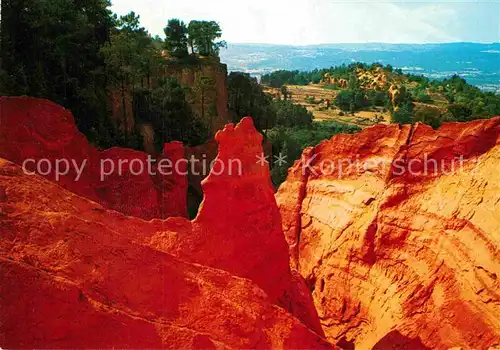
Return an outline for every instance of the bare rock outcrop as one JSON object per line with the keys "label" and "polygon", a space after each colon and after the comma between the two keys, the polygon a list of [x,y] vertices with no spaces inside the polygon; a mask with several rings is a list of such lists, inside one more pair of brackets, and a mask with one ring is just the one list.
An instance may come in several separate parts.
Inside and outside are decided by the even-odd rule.
{"label": "bare rock outcrop", "polygon": [[[148,170],[148,155],[143,152],[119,148],[100,151],[90,145],[84,135],[78,131],[71,112],[47,100],[24,97],[0,97],[0,157],[7,159],[25,167],[28,171],[42,174],[51,181],[57,181],[60,185],[74,193],[100,203],[107,208],[119,211],[125,214],[148,219],[175,216],[187,216],[185,194],[187,190],[187,181],[174,173],[161,175],[155,164],[150,165],[152,172]],[[184,157],[183,152],[176,151],[163,155],[173,163]],[[176,143],[165,150],[182,147]]]}
{"label": "bare rock outcrop", "polygon": [[[19,166],[0,158],[0,184],[8,199],[0,201],[0,307],[2,318],[0,325],[0,345],[5,348],[158,348],[181,349],[276,348],[308,348],[331,349],[331,345],[283,309],[275,305],[264,292],[250,280],[236,277],[224,271],[180,260],[171,255],[134,242],[126,232],[143,228],[146,235],[148,222],[107,210],[96,203],[71,193],[41,177],[25,175]],[[160,219],[150,225],[160,225]]]}
{"label": "bare rock outcrop", "polygon": [[330,74],[332,73],[327,72],[323,77],[320,82],[320,84],[323,84],[336,85],[341,88],[347,88],[348,84],[348,81],[345,79],[335,77]]}
{"label": "bare rock outcrop", "polygon": [[[306,325],[319,334],[323,334],[311,297],[300,276],[291,271],[289,265],[288,247],[283,236],[280,214],[275,199],[268,166],[258,163],[258,157],[263,155],[262,135],[256,131],[251,118],[245,118],[237,125],[229,124],[214,136],[220,148],[209,176],[202,183],[204,198],[197,216],[192,222],[181,218],[171,218],[166,221],[167,228],[151,237],[151,243],[156,249],[169,252],[186,260],[228,271],[234,275],[251,279],[269,295],[270,299],[301,319]],[[170,235],[167,240],[165,235]]]}
{"label": "bare rock outcrop", "polygon": [[438,131],[420,123],[415,126],[377,125],[356,135],[338,135],[304,152],[303,158],[290,169],[288,179],[279,189],[277,199],[283,218],[283,228],[289,244],[293,265],[307,279],[327,338],[334,343],[354,345],[357,349],[384,348],[389,344],[419,344],[416,348],[448,349],[458,347],[465,349],[484,349],[500,347],[500,190],[498,178],[500,159],[500,117],[466,123],[446,123]]}
{"label": "bare rock outcrop", "polygon": [[[31,175],[7,160],[19,162],[26,156],[45,157],[53,161],[62,157],[105,157],[112,160],[141,158],[144,153],[116,148],[102,152],[87,146],[86,141],[68,121],[70,114],[45,101],[20,99],[28,109],[15,112],[34,116],[33,104],[44,106],[43,119],[52,122],[39,138],[39,126],[14,130],[18,133],[14,139],[0,138],[0,152],[10,159],[0,161],[0,252],[2,288],[0,300],[3,313],[0,332],[6,341],[0,346],[13,347],[72,348],[76,347],[227,348],[332,348],[323,338],[324,334],[308,288],[300,274],[290,268],[288,250],[281,226],[281,219],[274,195],[267,164],[257,164],[258,156],[262,154],[262,136],[256,131],[250,118],[245,118],[237,125],[228,125],[215,136],[220,149],[214,167],[203,183],[204,199],[197,217],[192,222],[181,216],[145,221],[138,215],[125,215],[109,209],[124,204],[118,196],[129,192],[135,196],[136,207],[152,196],[140,189],[151,187],[138,183],[126,173],[123,180],[118,171],[109,176],[110,192],[96,191],[95,173],[89,171],[81,174],[82,183],[71,178],[48,181],[36,175]],[[182,144],[172,143],[165,146],[164,155],[170,158],[183,157]],[[187,179],[173,177],[173,181],[182,189]],[[155,189],[166,185],[154,177],[150,177]],[[165,193],[175,194],[181,194],[179,188],[169,188]],[[24,298],[18,298],[19,290],[23,291]],[[84,332],[92,332],[91,336],[83,337]],[[2,107],[10,105],[2,101]]]}

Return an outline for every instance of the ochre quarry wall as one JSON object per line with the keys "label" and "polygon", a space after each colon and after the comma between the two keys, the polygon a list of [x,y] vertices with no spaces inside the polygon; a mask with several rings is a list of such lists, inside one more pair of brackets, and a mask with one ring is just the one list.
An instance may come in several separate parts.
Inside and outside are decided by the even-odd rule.
{"label": "ochre quarry wall", "polygon": [[249,279],[237,277],[225,271],[187,262],[154,248],[146,242],[154,237],[155,245],[174,236],[174,232],[159,233],[164,225],[158,220],[148,222],[107,210],[98,204],[65,190],[61,187],[40,177],[25,175],[20,167],[0,158],[0,308],[1,312],[0,343],[1,348],[119,348],[218,349],[241,348],[308,348],[329,349],[334,348],[297,319],[275,304],[265,292]]}
{"label": "ochre quarry wall", "polygon": [[[35,171],[38,164],[48,180],[57,181],[63,187],[74,193],[100,203],[105,207],[130,215],[148,219],[175,216],[187,216],[187,211],[185,195],[187,188],[187,179],[174,175],[161,175],[153,165],[153,171],[140,171],[139,163],[148,164],[148,157],[146,153],[128,149],[116,148],[100,151],[90,145],[84,135],[78,131],[71,112],[47,100],[24,97],[0,97],[0,156],[20,165],[30,159],[34,160],[25,163],[26,170]],[[166,145],[164,154],[158,158],[167,157],[173,162],[184,157],[182,144],[174,142]],[[56,179],[56,166],[57,162],[62,173],[66,171],[66,165],[61,162],[67,159],[70,163],[67,174],[61,175]],[[83,169],[79,176],[78,169]]]}
{"label": "ochre quarry wall", "polygon": [[[82,183],[70,180],[50,181],[37,175],[29,175],[16,163],[25,156],[38,155],[40,145],[45,146],[43,155],[51,159],[78,156],[80,152],[99,152],[88,147],[74,147],[74,130],[67,121],[71,114],[50,103],[21,97],[15,114],[4,112],[9,100],[2,100],[3,116],[36,117],[33,111],[45,111],[47,123],[26,129],[13,129],[17,134],[13,140],[2,134],[0,169],[0,307],[2,314],[0,346],[7,348],[33,347],[40,348],[205,348],[335,348],[326,341],[309,291],[302,277],[290,267],[288,248],[281,227],[281,219],[272,188],[268,166],[256,164],[257,156],[262,153],[262,136],[256,131],[250,118],[245,118],[236,126],[229,124],[214,137],[219,145],[216,167],[203,182],[204,199],[196,219],[190,221],[182,217],[149,220],[108,209],[93,198],[94,172],[82,174]],[[112,179],[109,196],[124,190],[140,191],[133,181],[117,185],[118,175]],[[183,155],[178,143],[167,144],[164,153],[173,158]],[[111,149],[106,156],[110,158],[129,157],[131,150]],[[171,193],[180,193],[180,189],[172,189]],[[32,137],[41,142],[33,144]],[[173,179],[181,183],[186,179]]]}
{"label": "ochre quarry wall", "polygon": [[[0,346],[4,348],[237,348],[348,349],[494,349],[500,346],[500,252],[499,148],[500,118],[444,125],[438,130],[419,124],[414,126],[378,125],[355,135],[340,135],[304,151],[303,158],[290,169],[288,179],[274,195],[268,165],[256,163],[263,150],[261,136],[247,117],[237,125],[228,124],[214,136],[218,148],[215,167],[201,185],[204,198],[195,220],[185,219],[187,177],[179,174],[170,176],[132,175],[126,166],[101,180],[98,167],[87,165],[77,182],[74,168],[57,180],[52,172],[44,177],[26,174],[36,169],[20,167],[25,159],[46,159],[53,166],[59,158],[93,162],[145,159],[146,153],[118,148],[96,151],[77,130],[70,112],[50,102],[31,98],[0,98]],[[187,156],[182,143],[166,143],[162,157],[175,161]]]}
{"label": "ochre quarry wall", "polygon": [[280,188],[276,196],[283,220],[283,229],[289,244],[293,267],[297,269],[309,284],[325,334],[332,343],[362,349],[414,348],[447,349],[497,349],[500,345],[500,184],[500,149],[499,145],[500,121],[499,117],[488,120],[479,120],[467,123],[449,123],[436,130],[420,123],[414,126],[378,125],[355,135],[337,135],[315,147],[305,150],[302,158],[289,171],[288,179]]}

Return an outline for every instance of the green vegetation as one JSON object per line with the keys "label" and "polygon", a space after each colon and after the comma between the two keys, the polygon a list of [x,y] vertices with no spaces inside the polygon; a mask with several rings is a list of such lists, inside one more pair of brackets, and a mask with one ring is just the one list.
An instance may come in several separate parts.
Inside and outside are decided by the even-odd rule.
{"label": "green vegetation", "polygon": [[161,150],[164,143],[180,139],[188,145],[195,145],[203,143],[209,137],[207,128],[192,112],[186,100],[186,89],[179,84],[176,79],[171,78],[159,79],[157,87],[150,89],[140,89],[135,91],[134,100],[134,115],[138,121],[152,124],[156,134],[160,136],[156,138],[156,149]]}
{"label": "green vegetation", "polygon": [[337,96],[335,100],[335,104],[343,111],[348,111],[353,112],[360,109],[368,106],[369,104],[366,96],[364,91],[360,89],[353,89],[351,90],[345,90],[340,92]]}
{"label": "green vegetation", "polygon": [[316,100],[315,100],[314,96],[312,96],[306,95],[305,99],[305,103],[306,102],[310,104],[316,104]]}
{"label": "green vegetation", "polygon": [[[470,85],[462,78],[455,75],[448,79],[431,81],[426,77],[412,75],[408,76],[408,82],[417,85],[411,89],[412,101],[422,103],[415,108],[409,108],[408,101],[406,107],[393,112],[392,119],[394,123],[406,123],[423,122],[437,129],[444,122],[454,121],[463,122],[479,119],[490,118],[500,114],[500,96],[490,92],[483,92],[478,88]],[[435,105],[431,94],[439,96],[443,96],[443,100],[448,102],[443,105]]]}
{"label": "green vegetation", "polygon": [[472,118],[473,111],[472,110],[468,105],[464,104],[456,103],[458,104],[453,104],[449,105],[448,110],[448,111],[451,115],[452,119],[462,122],[471,120]]}
{"label": "green vegetation", "polygon": [[222,32],[218,23],[214,21],[192,21],[186,26],[183,22],[178,19],[170,19],[167,26],[163,29],[166,37],[165,42],[165,48],[168,52],[170,56],[180,59],[185,59],[189,56],[188,49],[188,45],[191,50],[191,54],[198,54],[207,57],[209,56],[218,57],[220,48],[228,46],[225,41],[215,41],[222,36]]}
{"label": "green vegetation", "polygon": [[0,81],[0,91],[8,95],[27,95],[47,98],[68,108],[74,113],[80,131],[93,136],[97,133],[107,140],[112,136],[106,123],[107,113],[105,109],[107,96],[106,92],[107,78],[105,61],[99,52],[110,39],[110,28],[117,26],[116,19],[108,9],[109,2],[100,0],[78,2],[70,1],[56,1],[2,0],[1,43],[1,67],[3,77]]}
{"label": "green vegetation", "polygon": [[276,102],[275,106],[276,112],[276,125],[286,127],[297,127],[301,128],[310,126],[313,120],[313,116],[311,112],[307,111],[305,107],[295,104],[288,100],[282,100]]}
{"label": "green vegetation", "polygon": [[[488,118],[496,115],[500,115],[500,96],[490,92],[482,92],[479,88],[470,85],[462,78],[456,75],[455,75],[448,79],[445,79],[441,82],[432,81],[431,86],[431,91],[441,91],[452,106],[456,104],[470,108],[472,113],[468,118],[464,119],[461,117],[456,121],[464,121],[482,118]],[[456,109],[455,106],[452,110]]]}
{"label": "green vegetation", "polygon": [[276,126],[289,127],[307,127],[311,125],[313,116],[305,107],[294,104],[289,100],[289,94],[285,86],[282,90],[282,99],[274,102],[271,97],[263,92],[262,88],[258,83],[256,78],[251,78],[249,74],[238,72],[232,72],[228,77],[228,104],[230,109],[233,113],[233,122],[238,122],[242,117],[251,116],[257,129],[263,132]]}
{"label": "green vegetation", "polygon": [[391,118],[392,123],[399,124],[412,124],[413,122],[413,117],[412,108],[411,108],[407,105],[400,108],[394,112],[392,113]]}
{"label": "green vegetation", "polygon": [[291,95],[286,86],[287,85],[282,85],[280,89],[281,96],[284,98],[282,99],[286,101],[291,98]]}
{"label": "green vegetation", "polygon": [[315,83],[319,83],[323,76],[319,70],[316,70],[312,72],[306,72],[292,71],[280,70],[272,73],[263,75],[261,78],[261,83],[275,88],[279,88],[284,85],[306,85],[313,80]]}
{"label": "green vegetation", "polygon": [[320,122],[312,122],[308,125],[286,127],[279,125],[272,129],[268,133],[268,140],[272,143],[273,151],[273,155],[278,156],[284,156],[286,160],[286,164],[272,164],[271,173],[272,181],[276,188],[286,179],[288,168],[297,160],[301,157],[303,150],[307,147],[314,146],[318,144],[322,141],[330,138],[334,135],[341,133],[345,133],[352,134],[361,131],[359,127],[338,122],[332,121],[322,121]]}
{"label": "green vegetation", "polygon": [[[219,50],[225,43],[216,41],[221,35],[220,27],[213,21],[192,21],[188,26],[178,19],[168,20],[164,30],[166,38],[153,37],[140,23],[140,17],[133,12],[120,17],[110,11],[111,3],[107,0],[71,1],[55,0],[34,1],[24,0],[3,0],[2,4],[0,74],[0,92],[4,95],[26,95],[49,99],[71,110],[79,129],[97,146],[108,147],[116,145],[142,148],[138,130],[125,132],[128,118],[133,114],[136,123],[151,121],[155,126],[159,143],[175,139],[191,144],[204,141],[208,136],[206,129],[195,117],[185,101],[189,91],[183,91],[174,81],[160,81],[165,67],[172,64],[201,63],[197,56],[217,56]],[[122,113],[117,120],[112,119],[110,93],[118,93],[122,104],[119,109]],[[208,108],[200,118],[215,116],[213,108]],[[164,59],[163,50],[167,50],[171,60]],[[131,98],[133,109],[128,102]],[[191,56],[187,48],[191,48]]]}
{"label": "green vegetation", "polygon": [[220,48],[226,47],[227,45],[225,41],[215,41],[222,36],[222,32],[218,23],[214,21],[191,21],[188,26],[188,40],[192,53],[196,52],[203,56],[218,56]]}
{"label": "green vegetation", "polygon": [[167,26],[163,29],[166,37],[165,42],[165,48],[169,53],[173,57],[179,58],[183,58],[188,56],[188,40],[187,35],[188,31],[187,27],[184,22],[177,19],[170,19]]}
{"label": "green vegetation", "polygon": [[234,112],[233,121],[237,122],[243,117],[249,115],[253,117],[256,128],[263,132],[267,140],[272,144],[273,154],[276,158],[280,154],[286,158],[286,164],[277,164],[271,162],[271,173],[273,182],[277,188],[285,179],[287,170],[295,160],[299,159],[304,148],[315,145],[322,141],[338,133],[352,133],[360,131],[358,127],[344,124],[339,122],[313,122],[313,115],[305,107],[293,103],[290,99],[290,94],[286,87],[280,90],[280,99],[275,101],[268,95],[263,92],[262,87],[255,78],[251,78],[248,74],[233,71],[228,78],[228,100],[230,109]]}
{"label": "green vegetation", "polygon": [[252,78],[249,74],[238,72],[231,72],[228,77],[228,106],[233,115],[233,122],[236,123],[242,118],[246,116],[252,116],[256,128],[260,131],[266,130],[274,126],[276,119],[276,112],[272,98],[268,95],[264,93],[256,78]]}
{"label": "green vegetation", "polygon": [[[408,123],[423,122],[437,129],[443,122],[452,121],[469,121],[474,119],[489,118],[500,114],[500,96],[490,92],[485,92],[476,87],[470,85],[463,79],[455,75],[450,78],[440,81],[417,75],[404,75],[401,69],[395,69],[389,65],[354,63],[353,64],[306,72],[281,70],[262,76],[262,84],[276,88],[282,88],[286,85],[302,85],[322,83],[324,89],[333,90],[334,104],[344,113],[352,113],[362,110],[371,110],[375,107],[382,107],[391,111],[393,123]],[[314,104],[314,98],[308,96],[305,101],[310,104]]]}
{"label": "green vegetation", "polygon": [[[211,77],[198,77],[192,87],[181,86],[175,78],[162,78],[167,68],[218,61],[219,50],[225,46],[220,26],[215,21],[193,21],[186,23],[179,19],[166,19],[165,38],[153,37],[140,23],[140,17],[133,12],[120,17],[110,11],[110,2],[106,0],[75,1],[71,0],[2,0],[0,70],[0,93],[7,95],[27,95],[49,99],[71,110],[79,128],[96,146],[107,147],[116,145],[141,148],[141,138],[137,131],[125,132],[131,114],[137,123],[151,123],[155,129],[158,149],[166,141],[179,140],[191,145],[202,143],[213,133],[202,121],[212,121],[217,115],[217,106],[210,100],[215,82]],[[271,168],[275,185],[280,183],[290,162],[298,158],[304,148],[340,132],[355,133],[360,128],[336,122],[313,122],[313,115],[304,107],[293,103],[292,90],[286,85],[322,84],[329,91],[318,101],[312,96],[306,96],[305,101],[323,111],[334,105],[340,110],[339,117],[357,111],[381,107],[391,111],[393,123],[425,122],[435,128],[445,121],[466,121],[500,115],[500,96],[482,91],[457,76],[439,81],[416,75],[407,75],[389,65],[355,63],[326,69],[317,69],[307,72],[281,70],[262,76],[262,84],[278,89],[276,100],[264,93],[261,85],[248,74],[233,72],[227,78],[228,105],[234,123],[249,115],[253,117],[255,125],[273,144],[273,153],[287,156],[288,164]],[[116,121],[110,118],[110,93],[120,95],[121,114]],[[202,106],[198,116],[192,112],[190,105]]]}
{"label": "green vegetation", "polygon": [[294,71],[279,70],[262,76],[261,79],[261,83],[277,89],[283,85],[307,85],[311,83],[315,84],[319,83],[328,72],[333,78],[349,79],[357,68],[374,71],[378,67],[382,68],[386,71],[391,72],[393,68],[389,65],[385,67],[378,64],[367,65],[367,64],[358,62],[350,64],[332,67],[324,69],[316,69],[312,71],[306,72],[296,70]]}
{"label": "green vegetation", "polygon": [[367,90],[366,93],[366,98],[369,106],[376,106],[390,108],[391,104],[388,94],[386,91],[378,90]]}

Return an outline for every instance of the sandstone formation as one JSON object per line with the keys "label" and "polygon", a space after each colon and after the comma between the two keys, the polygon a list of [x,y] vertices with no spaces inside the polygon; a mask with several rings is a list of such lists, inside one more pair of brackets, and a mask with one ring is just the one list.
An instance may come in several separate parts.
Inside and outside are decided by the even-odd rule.
{"label": "sandstone formation", "polygon": [[301,160],[290,169],[288,179],[279,189],[277,199],[283,219],[283,228],[289,244],[293,267],[297,268],[309,285],[327,338],[340,346],[361,349],[387,349],[391,348],[416,349],[492,349],[500,347],[500,210],[498,173],[500,169],[500,117],[466,123],[449,123],[436,130],[420,123],[415,126],[377,125],[356,135],[338,135],[313,148],[306,149]]}
{"label": "sandstone formation", "polygon": [[[124,203],[118,196],[139,182],[128,202],[144,200],[140,196],[146,184],[128,176],[123,180],[116,174],[110,175],[108,191],[92,191],[96,185],[93,172],[82,173],[81,183],[69,180],[50,182],[35,175],[26,175],[21,168],[6,160],[0,160],[0,252],[2,288],[0,306],[5,316],[0,330],[6,347],[77,347],[260,348],[332,348],[323,338],[323,332],[306,283],[298,273],[290,268],[288,250],[281,228],[281,220],[271,184],[268,166],[255,163],[262,151],[262,136],[256,131],[249,117],[236,126],[228,125],[215,136],[220,147],[214,169],[203,182],[204,200],[197,217],[192,222],[182,217],[148,221],[108,210],[86,193],[104,196],[108,208]],[[0,147],[2,154],[18,162],[23,153],[57,159],[62,156],[77,157],[76,150],[115,160],[141,157],[141,152],[116,148],[102,152],[81,145],[81,135],[74,132],[68,121],[70,114],[45,101],[26,99],[18,99],[27,108],[16,115],[28,114],[34,120],[49,120],[50,129],[59,139],[43,134],[44,127],[33,123],[31,129],[18,129],[13,141],[4,137]],[[172,143],[165,146],[164,155],[170,158],[183,157],[183,145]],[[170,202],[186,185],[186,179],[174,177],[172,182],[180,186],[166,189]],[[12,116],[8,111],[14,100],[2,100],[3,116]],[[154,189],[164,189],[165,183],[153,177]],[[36,149],[26,134],[44,142]],[[145,191],[145,199],[152,197]],[[19,300],[19,289],[24,297]]]}
{"label": "sandstone formation", "polygon": [[[21,165],[28,159],[34,160],[26,163],[26,168],[31,172],[36,171],[36,165],[40,164],[40,169],[47,179],[58,182],[62,186],[72,192],[95,201],[110,209],[146,219],[174,216],[187,216],[185,195],[187,188],[187,182],[182,176],[170,175],[161,176],[153,164],[151,175],[145,166],[148,162],[148,155],[142,152],[117,148],[101,151],[95,149],[77,129],[71,112],[49,101],[31,98],[15,97],[0,97],[0,156]],[[56,179],[56,165],[59,161],[59,168],[65,172],[67,164],[62,164],[63,159],[69,161],[68,173]],[[174,163],[183,156],[183,152],[176,151],[166,155]],[[110,174],[101,178],[101,169]],[[77,169],[83,169],[79,178]],[[139,172],[142,163],[145,169]],[[182,147],[177,144],[171,147]]]}
{"label": "sandstone formation", "polygon": [[388,84],[389,80],[388,74],[386,73],[382,67],[377,67],[373,70],[368,70],[360,68],[357,68],[356,71],[357,78],[362,88],[378,90],[381,90]]}
{"label": "sandstone formation", "polygon": [[[251,348],[328,349],[338,347],[345,349],[494,349],[500,346],[500,235],[500,190],[497,174],[500,169],[500,118],[445,124],[437,131],[427,126],[378,125],[355,135],[338,135],[304,151],[303,158],[290,169],[288,179],[274,196],[268,165],[257,162],[263,154],[262,136],[256,131],[250,118],[225,126],[205,148],[186,149],[178,142],[166,144],[159,160],[186,160],[190,156],[215,158],[214,168],[200,184],[204,199],[194,220],[186,220],[187,165],[184,161],[174,175],[136,175],[124,162],[102,180],[97,169],[103,159],[115,164],[136,159],[146,163],[147,153],[124,149],[97,150],[77,131],[70,113],[51,102],[29,98],[0,98],[0,346],[7,348],[141,348],[204,349]],[[89,163],[80,174],[72,168],[57,180],[51,172],[44,177],[27,174],[20,166],[27,159],[46,159],[53,167],[62,158]]]}
{"label": "sandstone formation", "polygon": [[326,72],[320,82],[322,84],[334,84],[336,82],[336,78],[331,75],[331,73],[327,72],[327,74]]}
{"label": "sandstone formation", "polygon": [[329,344],[284,310],[276,306],[263,291],[249,280],[236,277],[224,271],[182,261],[169,254],[132,242],[132,232],[137,235],[149,233],[134,231],[149,225],[145,221],[108,211],[96,203],[71,193],[40,177],[25,175],[18,165],[0,159],[0,187],[4,194],[0,202],[0,305],[2,321],[0,325],[0,345],[4,348],[152,348],[187,349],[266,348],[332,348]]}
{"label": "sandstone formation", "polygon": [[403,87],[393,84],[392,83],[389,87],[388,92],[391,103],[393,106],[395,111],[398,109],[401,102],[404,98],[406,95],[406,89]]}
{"label": "sandstone formation", "polygon": [[[234,275],[250,279],[265,291],[272,301],[288,310],[302,320],[306,325],[319,334],[323,333],[310,296],[302,279],[289,268],[288,248],[282,232],[280,214],[276,204],[268,166],[257,163],[257,157],[263,153],[262,136],[254,128],[251,118],[245,118],[236,126],[229,124],[214,137],[219,145],[219,151],[211,173],[202,183],[204,198],[197,216],[192,222],[181,218],[171,218],[166,221],[165,228],[151,237],[151,245],[159,250],[171,253],[186,260],[228,271]],[[166,234],[171,236],[166,239]]]}
{"label": "sandstone formation", "polygon": [[335,77],[330,74],[332,73],[327,72],[325,74],[320,82],[320,84],[325,84],[336,85],[340,87],[341,88],[347,88],[348,84],[348,81],[345,79]]}

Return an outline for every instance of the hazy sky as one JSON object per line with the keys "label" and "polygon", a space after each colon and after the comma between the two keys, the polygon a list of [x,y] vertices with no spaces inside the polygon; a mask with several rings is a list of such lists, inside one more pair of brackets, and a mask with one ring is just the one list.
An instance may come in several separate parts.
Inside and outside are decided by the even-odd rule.
{"label": "hazy sky", "polygon": [[163,35],[163,28],[169,18],[179,18],[187,22],[194,19],[219,21],[226,41],[236,43],[263,43],[301,45],[331,43],[383,42],[388,43],[420,43],[462,41],[483,42],[500,42],[500,0],[482,1],[383,1],[367,0],[361,1],[313,0],[155,0],[112,0],[113,10],[119,14],[124,14],[132,10],[141,15],[141,22],[151,33]]}

